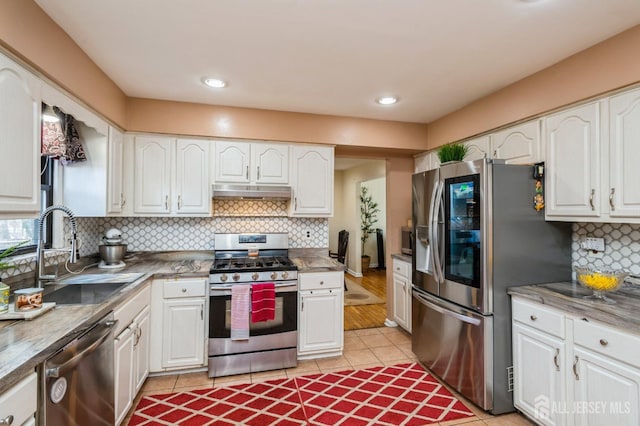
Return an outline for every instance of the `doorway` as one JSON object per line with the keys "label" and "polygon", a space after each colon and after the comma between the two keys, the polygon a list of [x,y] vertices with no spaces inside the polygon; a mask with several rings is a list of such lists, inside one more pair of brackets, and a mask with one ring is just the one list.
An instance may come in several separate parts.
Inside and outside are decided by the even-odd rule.
{"label": "doorway", "polygon": [[[364,292],[374,296],[360,303],[351,302],[344,308],[345,330],[350,330],[383,326],[387,315],[386,305],[387,293],[385,264],[386,238],[386,161],[378,159],[335,158],[334,191],[334,216],[329,219],[329,247],[331,252],[337,252],[338,234],[343,229],[348,231],[350,236],[345,262],[345,279],[346,283],[345,300],[352,296],[359,296]],[[362,245],[360,197],[362,187],[367,188],[367,193],[377,205],[376,221],[372,226],[374,230]],[[362,271],[361,254],[367,254],[371,257],[370,270]],[[351,285],[353,293],[348,292]]]}

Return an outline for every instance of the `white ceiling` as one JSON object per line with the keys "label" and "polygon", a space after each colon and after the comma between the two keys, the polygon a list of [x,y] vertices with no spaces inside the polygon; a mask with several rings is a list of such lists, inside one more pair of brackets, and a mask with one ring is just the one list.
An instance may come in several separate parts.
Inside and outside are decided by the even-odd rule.
{"label": "white ceiling", "polygon": [[[640,23],[640,0],[224,0],[35,0],[113,80],[128,96],[222,105],[416,122],[429,122],[611,36]],[[221,77],[229,82],[228,88],[214,90],[201,85],[203,76]],[[376,105],[373,99],[384,94],[397,94],[402,101],[393,107]]]}

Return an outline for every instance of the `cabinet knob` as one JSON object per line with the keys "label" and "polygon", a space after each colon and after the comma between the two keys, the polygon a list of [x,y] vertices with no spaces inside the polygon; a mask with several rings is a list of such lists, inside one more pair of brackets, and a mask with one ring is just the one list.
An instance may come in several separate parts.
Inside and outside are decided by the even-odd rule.
{"label": "cabinet knob", "polygon": [[530,315],[530,319],[533,321],[536,321],[537,320],[537,316],[535,315]]}
{"label": "cabinet knob", "polygon": [[320,281],[320,285],[323,285],[324,283],[324,281]]}
{"label": "cabinet knob", "polygon": [[605,339],[600,339],[599,342],[602,346],[606,346],[608,345],[608,341]]}
{"label": "cabinet knob", "polygon": [[9,425],[13,424],[14,418],[14,416],[13,415],[9,415],[2,419],[0,419],[0,425]]}
{"label": "cabinet knob", "polygon": [[181,292],[182,291],[184,293],[188,292],[187,291],[187,289],[186,288],[182,288]]}

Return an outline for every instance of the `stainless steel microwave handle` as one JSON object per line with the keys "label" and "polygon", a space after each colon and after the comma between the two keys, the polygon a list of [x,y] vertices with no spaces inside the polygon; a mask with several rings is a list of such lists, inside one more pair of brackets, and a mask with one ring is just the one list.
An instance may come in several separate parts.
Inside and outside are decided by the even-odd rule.
{"label": "stainless steel microwave handle", "polygon": [[420,303],[433,310],[446,316],[450,316],[463,322],[477,326],[481,324],[481,322],[479,319],[470,317],[447,309],[443,307],[437,305],[427,300],[425,297],[414,291],[413,294]]}
{"label": "stainless steel microwave handle", "polygon": [[112,329],[117,325],[118,320],[107,321],[99,325],[84,336],[80,337],[78,340],[86,339],[91,341],[86,348],[61,365],[46,369],[46,377],[59,377],[67,373],[80,363],[82,359],[94,352],[107,338],[110,334]]}

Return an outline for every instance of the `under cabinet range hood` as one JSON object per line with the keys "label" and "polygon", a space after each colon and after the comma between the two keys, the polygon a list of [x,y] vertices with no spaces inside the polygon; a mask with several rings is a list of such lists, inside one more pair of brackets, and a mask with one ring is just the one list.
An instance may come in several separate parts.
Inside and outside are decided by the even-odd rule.
{"label": "under cabinet range hood", "polygon": [[271,186],[249,185],[239,185],[215,184],[213,186],[212,197],[215,199],[233,199],[240,200],[244,199],[251,200],[290,200],[292,192],[291,187],[287,186]]}

